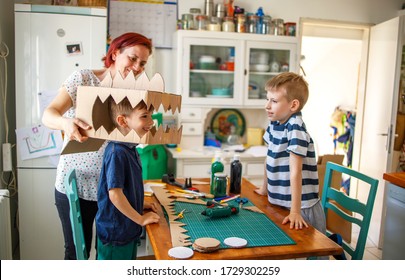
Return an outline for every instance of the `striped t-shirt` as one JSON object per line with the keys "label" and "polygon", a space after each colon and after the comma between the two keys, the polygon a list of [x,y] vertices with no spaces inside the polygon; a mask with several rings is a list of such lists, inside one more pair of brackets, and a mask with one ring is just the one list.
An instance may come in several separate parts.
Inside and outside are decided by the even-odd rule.
{"label": "striped t-shirt", "polygon": [[302,178],[302,196],[301,209],[312,207],[319,199],[318,193],[319,189],[317,166],[313,141],[307,131],[300,112],[291,116],[286,123],[280,124],[278,121],[270,123],[263,137],[268,146],[268,150],[266,162],[266,168],[268,187],[268,198],[270,203],[286,207],[291,208],[291,188],[290,179],[289,158],[290,152],[303,157]]}

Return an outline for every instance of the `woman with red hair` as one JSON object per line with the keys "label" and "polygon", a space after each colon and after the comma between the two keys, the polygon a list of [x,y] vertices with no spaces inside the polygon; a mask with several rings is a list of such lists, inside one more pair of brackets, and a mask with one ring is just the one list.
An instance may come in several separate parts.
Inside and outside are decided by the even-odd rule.
{"label": "woman with red hair", "polygon": [[[124,79],[131,71],[137,76],[143,72],[148,59],[152,52],[152,41],[139,33],[125,33],[112,41],[106,55],[103,59],[105,68],[98,70],[85,69],[73,72],[62,85],[56,97],[45,110],[42,119],[43,124],[52,129],[63,130],[64,134],[64,145],[73,140],[80,142],[86,141],[87,137],[81,134],[80,130],[87,130],[91,127],[79,119],[75,117],[77,90],[78,86],[100,86],[100,81],[110,72],[113,78],[117,75],[121,75]],[[61,155],[58,165],[55,186],[55,204],[61,221],[65,245],[65,259],[76,259],[76,254],[69,214],[70,210],[68,200],[65,191],[64,180],[67,174],[71,169],[76,169],[77,183],[85,241],[88,255],[89,257],[93,234],[93,225],[97,209],[97,187],[106,143],[96,152]]]}

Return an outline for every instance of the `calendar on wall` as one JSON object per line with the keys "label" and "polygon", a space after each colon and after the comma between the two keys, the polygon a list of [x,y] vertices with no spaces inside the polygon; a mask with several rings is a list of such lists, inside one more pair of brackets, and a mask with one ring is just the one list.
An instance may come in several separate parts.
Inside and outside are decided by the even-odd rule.
{"label": "calendar on wall", "polygon": [[154,0],[145,1],[135,0],[110,0],[109,13],[109,23],[108,30],[111,40],[126,32],[135,32],[140,33],[151,39],[155,48],[172,48],[172,42],[173,34],[176,30],[177,16],[177,1],[162,1]]}

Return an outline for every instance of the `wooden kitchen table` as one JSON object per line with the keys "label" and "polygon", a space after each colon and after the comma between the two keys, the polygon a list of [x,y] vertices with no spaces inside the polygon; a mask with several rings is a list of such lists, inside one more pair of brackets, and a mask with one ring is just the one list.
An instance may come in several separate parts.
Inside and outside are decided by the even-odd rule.
{"label": "wooden kitchen table", "polygon": [[[240,260],[245,259],[286,259],[303,258],[311,256],[324,256],[341,254],[343,249],[323,234],[310,226],[301,230],[290,229],[288,224],[282,226],[282,221],[288,214],[288,210],[278,206],[274,206],[269,203],[266,196],[260,196],[254,192],[255,186],[243,177],[242,182],[242,190],[241,197],[245,197],[261,210],[278,226],[295,241],[295,245],[248,247],[237,249],[221,249],[211,253],[202,253],[195,251],[191,260],[197,260],[234,259]],[[157,260],[168,260],[173,259],[168,254],[169,249],[173,247],[171,241],[170,229],[162,208],[157,211],[161,218],[159,223],[147,225],[146,229],[149,239]],[[204,192],[209,192],[209,184],[204,184],[198,185],[193,182],[193,186]],[[154,196],[152,197],[146,197],[146,201],[153,201],[158,202]],[[193,181],[202,181],[209,182],[209,179],[193,179]],[[184,182],[180,178],[178,182]],[[146,182],[153,182],[152,179]],[[168,189],[173,188],[168,185]],[[266,235],[266,232],[261,233]]]}

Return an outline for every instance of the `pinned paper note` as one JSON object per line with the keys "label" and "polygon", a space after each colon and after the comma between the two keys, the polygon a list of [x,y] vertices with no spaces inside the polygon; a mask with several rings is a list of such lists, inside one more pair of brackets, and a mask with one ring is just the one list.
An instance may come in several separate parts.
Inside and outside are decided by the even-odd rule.
{"label": "pinned paper note", "polygon": [[52,130],[42,125],[38,124],[30,127],[16,129],[17,146],[19,147],[19,153],[22,160],[24,160],[47,156],[59,154],[62,148],[63,142],[62,138],[61,131],[57,130]]}

